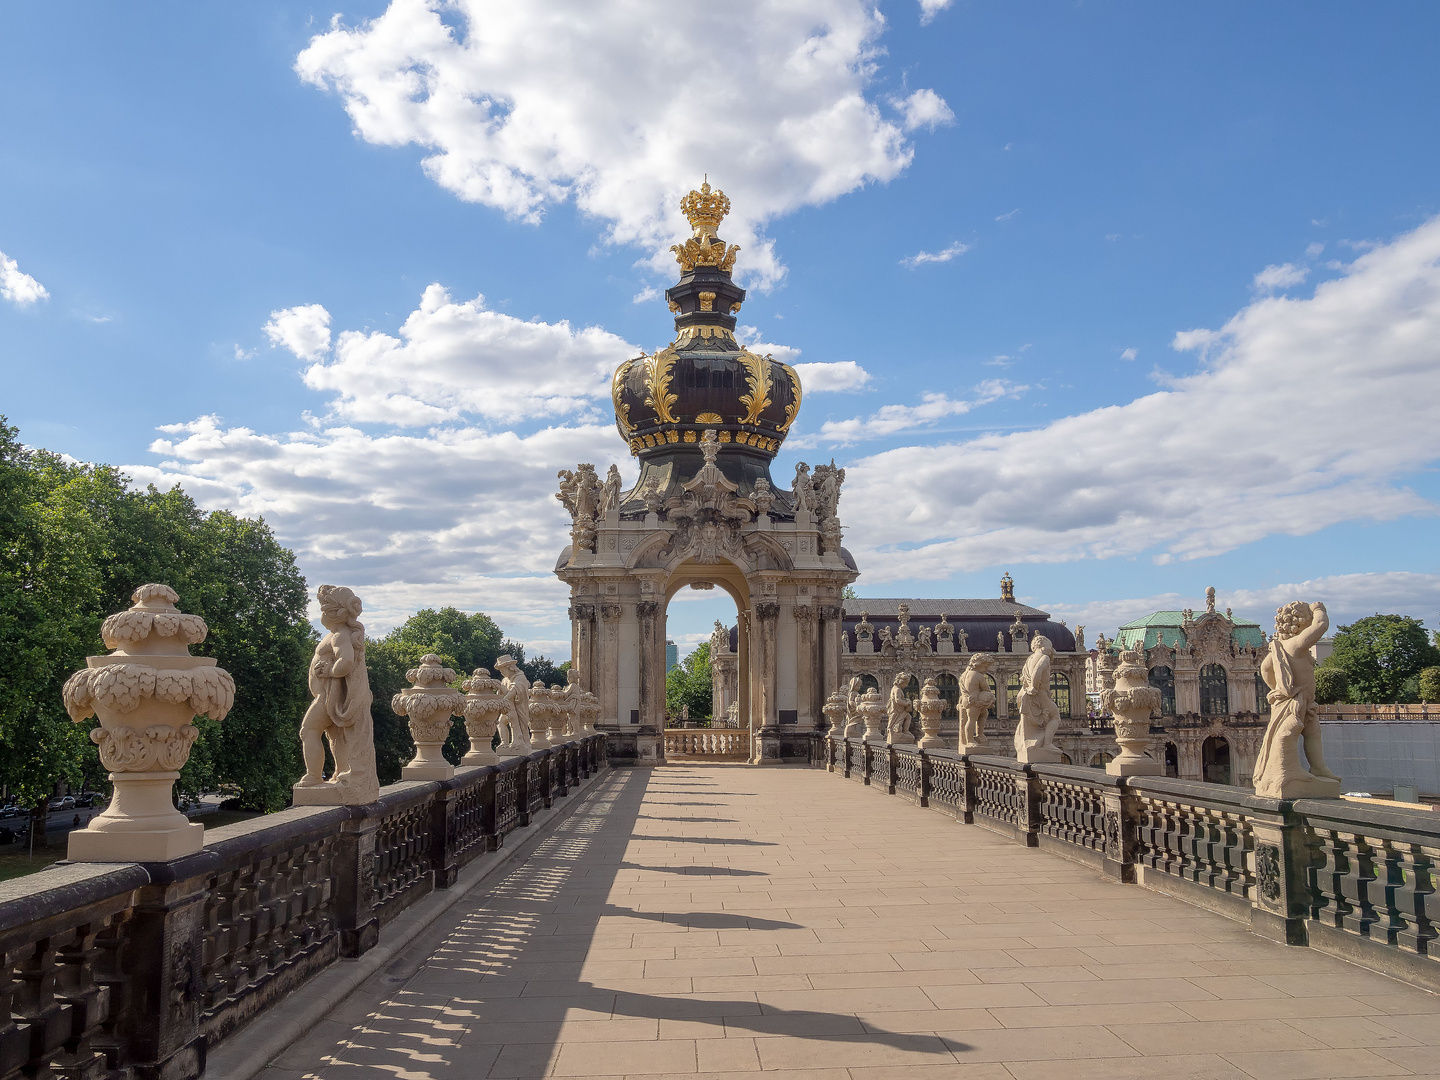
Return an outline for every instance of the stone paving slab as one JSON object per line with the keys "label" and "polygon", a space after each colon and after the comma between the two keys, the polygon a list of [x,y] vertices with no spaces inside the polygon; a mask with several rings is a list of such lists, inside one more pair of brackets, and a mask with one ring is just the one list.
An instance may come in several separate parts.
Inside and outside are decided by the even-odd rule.
{"label": "stone paving slab", "polygon": [[1233,922],[1137,887],[1115,884],[1080,866],[814,770],[677,765],[609,772],[581,797],[588,800],[495,889],[466,898],[440,930],[425,937],[262,1073],[266,1080],[523,1080],[558,1077],[814,1080],[1290,1080],[1440,1075],[1440,997],[1317,953],[1264,942]]}

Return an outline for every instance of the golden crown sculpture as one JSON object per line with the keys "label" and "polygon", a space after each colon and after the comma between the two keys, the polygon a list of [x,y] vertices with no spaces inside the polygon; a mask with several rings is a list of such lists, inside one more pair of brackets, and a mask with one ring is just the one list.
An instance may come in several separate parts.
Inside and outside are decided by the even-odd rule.
{"label": "golden crown sculpture", "polygon": [[680,201],[680,208],[689,220],[695,237],[714,236],[721,222],[730,211],[731,205],[730,201],[723,191],[718,190],[712,191],[707,178],[698,191],[692,190]]}
{"label": "golden crown sculpture", "polygon": [[671,245],[683,272],[693,271],[697,266],[714,267],[728,274],[733,268],[736,256],[740,249],[738,245],[727,245],[716,237],[716,230],[731,208],[730,201],[721,190],[711,190],[707,177],[699,190],[692,190],[679,202],[692,227],[693,236],[682,245]]}

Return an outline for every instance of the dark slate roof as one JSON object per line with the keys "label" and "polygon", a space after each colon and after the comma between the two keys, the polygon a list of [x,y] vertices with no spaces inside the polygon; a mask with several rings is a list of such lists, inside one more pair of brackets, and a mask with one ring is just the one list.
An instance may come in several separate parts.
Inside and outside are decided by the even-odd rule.
{"label": "dark slate roof", "polygon": [[919,599],[897,598],[862,598],[843,601],[845,617],[858,621],[862,612],[868,612],[871,617],[898,617],[898,604],[907,603],[912,618],[938,618],[944,613],[952,622],[956,618],[1003,618],[1011,622],[1017,612],[1025,619],[1049,619],[1049,613],[1021,604],[1008,602],[998,599]]}

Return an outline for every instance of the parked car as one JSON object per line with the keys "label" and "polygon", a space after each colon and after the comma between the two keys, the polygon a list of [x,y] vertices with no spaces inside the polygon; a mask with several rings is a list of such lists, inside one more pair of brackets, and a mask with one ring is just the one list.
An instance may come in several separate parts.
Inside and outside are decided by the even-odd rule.
{"label": "parked car", "polygon": [[93,807],[98,799],[103,799],[103,796],[95,792],[86,792],[76,797],[75,806],[81,808],[89,808]]}
{"label": "parked car", "polygon": [[19,816],[24,812],[21,807],[13,802],[0,806],[0,819],[2,819]]}
{"label": "parked car", "polygon": [[51,800],[48,807],[49,811],[61,811],[75,808],[76,802],[74,796],[67,795],[63,797],[55,800]]}

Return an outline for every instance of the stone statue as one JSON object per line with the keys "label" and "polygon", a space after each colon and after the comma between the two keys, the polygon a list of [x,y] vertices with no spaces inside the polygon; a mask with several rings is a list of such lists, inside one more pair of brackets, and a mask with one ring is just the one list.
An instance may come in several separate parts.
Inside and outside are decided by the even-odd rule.
{"label": "stone statue", "polygon": [[880,630],[879,636],[881,648],[889,647],[893,648],[894,642],[891,630],[888,626],[883,626]]}
{"label": "stone statue", "polygon": [[813,513],[816,507],[816,499],[813,484],[808,465],[804,462],[797,464],[792,493],[795,512],[809,511]]}
{"label": "stone statue", "polygon": [[887,704],[887,722],[886,741],[892,745],[914,744],[915,740],[911,732],[912,711],[906,692],[912,674],[903,671],[896,674],[893,681]]}
{"label": "stone statue", "polygon": [[1018,697],[1020,715],[1014,737],[1017,759],[1022,762],[1057,762],[1061,760],[1061,752],[1053,743],[1060,721],[1059,711],[1050,694],[1049,688],[1054,650],[1049,640],[1041,634],[1031,641],[1030,654],[1021,672],[1021,688]]}
{"label": "stone statue", "polygon": [[966,652],[968,649],[968,633],[962,628],[957,628],[955,631],[956,647],[958,652]]}
{"label": "stone statue", "polygon": [[923,652],[930,652],[934,651],[931,636],[931,628],[927,625],[922,625],[919,630],[916,636],[917,644]]}
{"label": "stone statue", "polygon": [[1086,651],[1085,644],[1085,624],[1078,624],[1075,633],[1075,652],[1082,653]]}
{"label": "stone statue", "polygon": [[199,715],[222,721],[235,701],[233,678],[211,658],[191,656],[188,646],[204,642],[209,630],[201,616],[179,612],[177,593],[164,584],[146,584],[132,592],[132,607],[103,620],[101,638],[112,653],[87,657],[86,666],[70,676],[61,690],[65,708],[75,724],[95,715],[100,723],[88,733],[114,786],[111,804],[84,828],[69,832],[68,857],[73,862],[165,861],[200,851],[205,827],[188,819],[173,803],[173,787],[199,733],[191,721]]}
{"label": "stone statue", "polygon": [[1005,636],[1003,631],[997,631],[997,652],[1006,652]]}
{"label": "stone statue", "polygon": [[729,654],[729,632],[720,620],[716,620],[710,639],[710,653],[712,657],[723,654]]}
{"label": "stone statue", "polygon": [[1164,775],[1163,764],[1148,756],[1151,714],[1161,706],[1161,690],[1149,685],[1143,650],[1133,649],[1120,653],[1120,666],[1114,671],[1114,688],[1102,690],[1102,706],[1113,714],[1117,742],[1122,752],[1106,766],[1107,774],[1117,776]]}
{"label": "stone statue", "polygon": [[[1270,690],[1271,715],[1256,761],[1254,773],[1255,795],[1278,799],[1339,797],[1341,781],[1325,767],[1315,693],[1314,661],[1310,649],[1322,638],[1330,625],[1324,604],[1294,601],[1279,608],[1275,621],[1276,630],[1259,673]],[[1299,758],[1299,745],[1302,739],[1310,770],[1306,771]]]}
{"label": "stone statue", "polygon": [[988,749],[984,728],[984,722],[990,708],[995,702],[996,696],[989,686],[986,676],[994,662],[993,654],[986,652],[972,653],[970,660],[959,681],[960,696],[959,707],[961,722],[959,749],[962,754],[973,754]]}
{"label": "stone statue", "polygon": [[908,644],[913,642],[914,638],[909,628],[910,615],[908,603],[900,603],[897,608],[898,630],[895,639],[897,644]]}
{"label": "stone statue", "polygon": [[921,689],[918,706],[923,734],[917,744],[919,748],[929,750],[943,747],[943,741],[939,735],[941,720],[946,704],[938,688],[935,678],[932,676],[927,678]]}
{"label": "stone statue", "polygon": [[865,721],[862,710],[863,696],[863,680],[858,675],[850,680],[847,696],[847,709],[845,718],[844,733],[845,738],[861,737]]}
{"label": "stone statue", "polygon": [[556,497],[572,515],[572,536],[573,552],[594,551],[596,515],[601,503],[601,486],[593,464],[581,463],[574,472],[563,469],[556,474],[561,483]]}
{"label": "stone statue", "polygon": [[[301,723],[300,732],[306,773],[293,788],[294,805],[364,805],[379,798],[371,707],[373,699],[365,663],[365,631],[358,618],[363,609],[361,600],[348,588],[322,584],[317,591],[322,624],[329,632],[315,648],[309,671],[309,688],[315,696]],[[324,752],[322,737],[329,742],[336,772],[328,782],[323,778]]]}
{"label": "stone statue", "polygon": [[397,715],[408,717],[409,729],[416,747],[416,757],[401,769],[402,780],[448,780],[453,778],[456,769],[443,757],[442,748],[450,733],[453,715],[464,715],[464,696],[449,685],[457,679],[457,673],[444,665],[438,654],[425,654],[419,667],[407,671],[406,678],[412,685],[395,694],[392,699],[392,709]]}
{"label": "stone statue", "polygon": [[618,508],[620,498],[622,483],[618,468],[615,464],[611,464],[601,490],[599,502],[601,513]]}
{"label": "stone statue", "polygon": [[751,501],[755,504],[758,515],[768,515],[775,502],[775,496],[767,480],[763,477],[756,480],[752,493]]}
{"label": "stone statue", "polygon": [[533,751],[530,715],[530,683],[511,655],[505,654],[496,659],[496,669],[502,677],[502,696],[506,703],[505,720],[509,738],[502,746],[509,756],[527,755]]}

